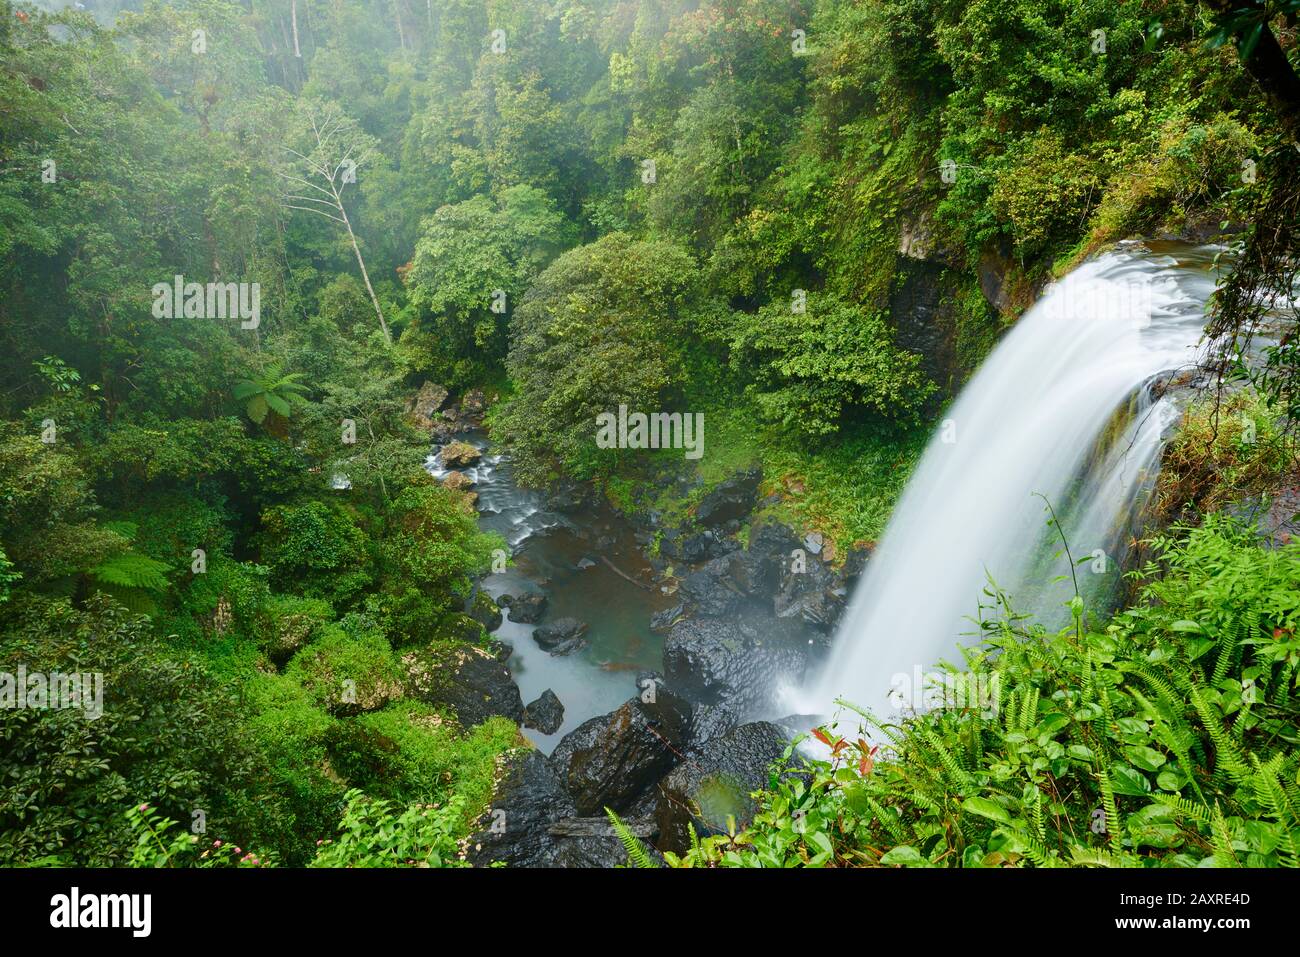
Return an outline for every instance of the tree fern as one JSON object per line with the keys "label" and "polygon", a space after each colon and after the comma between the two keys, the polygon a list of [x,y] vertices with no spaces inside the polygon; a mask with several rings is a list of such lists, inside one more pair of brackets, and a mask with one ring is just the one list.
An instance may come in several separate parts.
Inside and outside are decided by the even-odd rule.
{"label": "tree fern", "polygon": [[106,559],[88,571],[89,575],[99,583],[113,586],[158,591],[165,590],[169,585],[164,573],[170,570],[169,566],[146,556],[133,553],[126,553]]}

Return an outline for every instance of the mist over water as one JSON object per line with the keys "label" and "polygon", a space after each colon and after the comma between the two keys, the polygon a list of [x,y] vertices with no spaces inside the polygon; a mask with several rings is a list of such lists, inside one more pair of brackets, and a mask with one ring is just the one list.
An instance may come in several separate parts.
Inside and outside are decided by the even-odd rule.
{"label": "mist over water", "polygon": [[841,698],[886,719],[899,714],[898,700],[889,696],[893,676],[929,672],[942,660],[961,663],[958,647],[975,643],[976,619],[990,575],[1009,596],[1016,611],[1033,613],[1047,626],[1066,624],[1073,587],[1058,532],[1048,526],[1044,495],[1056,511],[1074,558],[1080,590],[1095,611],[1117,587],[1133,520],[1153,482],[1165,439],[1179,412],[1173,396],[1153,397],[1150,386],[1161,374],[1195,365],[1207,300],[1214,287],[1213,249],[1181,245],[1128,243],[1087,262],[1048,289],[998,345],[952,405],[925,452],[850,603],[825,667],[795,696],[798,710],[832,716]]}

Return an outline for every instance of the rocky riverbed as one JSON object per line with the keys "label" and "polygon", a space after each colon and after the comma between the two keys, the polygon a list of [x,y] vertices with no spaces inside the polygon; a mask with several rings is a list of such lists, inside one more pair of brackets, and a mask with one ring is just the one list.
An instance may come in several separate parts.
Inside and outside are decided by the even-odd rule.
{"label": "rocky riverbed", "polygon": [[809,722],[783,712],[781,694],[822,658],[866,555],[850,554],[837,567],[823,559],[821,543],[777,523],[749,521],[760,497],[761,473],[746,470],[725,480],[700,499],[687,521],[669,526],[652,510],[628,518],[613,512],[585,485],[568,485],[543,492],[520,491],[510,478],[508,459],[490,446],[479,425],[482,397],[473,394],[446,412],[439,408],[446,393],[429,386],[420,393],[436,445],[427,467],[446,484],[474,493],[484,526],[500,532],[512,548],[512,566],[485,579],[469,610],[493,635],[487,649],[458,665],[447,679],[462,722],[473,724],[495,713],[517,720],[535,748],[515,751],[502,761],[494,797],[466,851],[474,863],[505,862],[513,866],[608,866],[625,861],[625,852],[609,825],[604,808],[613,809],[648,846],[680,852],[688,845],[688,821],[702,834],[719,829],[732,814],[742,825],[754,809],[749,793],[766,781],[769,767]]}

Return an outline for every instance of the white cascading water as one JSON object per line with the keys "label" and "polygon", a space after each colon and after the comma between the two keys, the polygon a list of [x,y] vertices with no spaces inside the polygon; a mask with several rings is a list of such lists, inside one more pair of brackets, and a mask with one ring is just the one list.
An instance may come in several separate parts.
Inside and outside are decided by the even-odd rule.
{"label": "white cascading water", "polygon": [[[1046,525],[1045,497],[1056,511],[1074,557],[1081,591],[1100,600],[1117,582],[1132,517],[1153,480],[1168,429],[1178,414],[1173,397],[1152,398],[1147,386],[1162,373],[1194,366],[1206,301],[1213,288],[1212,249],[1163,244],[1129,243],[1087,262],[1048,289],[998,345],[955,402],[923,455],[851,600],[825,668],[797,695],[799,711],[830,716],[841,698],[887,721],[912,707],[924,690],[895,676],[920,676],[944,660],[960,664],[959,644],[974,644],[975,620],[990,577],[1011,597],[1012,606],[1054,626],[1066,623],[1073,586],[1057,532]],[[911,700],[896,689],[911,685]]]}

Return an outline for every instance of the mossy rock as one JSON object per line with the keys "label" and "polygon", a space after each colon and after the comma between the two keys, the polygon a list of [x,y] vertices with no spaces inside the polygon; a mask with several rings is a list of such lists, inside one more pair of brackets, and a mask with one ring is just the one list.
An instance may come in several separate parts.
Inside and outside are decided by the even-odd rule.
{"label": "mossy rock", "polygon": [[333,610],[329,603],[319,599],[310,599],[278,594],[259,613],[259,645],[271,661],[278,665],[282,665],[320,633],[323,627],[333,619]]}
{"label": "mossy rock", "polygon": [[492,632],[499,628],[503,621],[503,614],[494,600],[485,592],[479,590],[472,601],[467,615],[488,632]]}
{"label": "mossy rock", "polygon": [[480,459],[482,454],[480,450],[471,444],[460,441],[453,441],[442,449],[441,455],[442,463],[449,468],[458,468],[472,464]]}
{"label": "mossy rock", "polygon": [[338,626],[327,626],[321,638],[296,654],[286,672],[297,679],[319,705],[335,716],[347,716],[377,710],[401,696],[403,687],[400,667],[386,639],[378,634],[350,635]]}
{"label": "mossy rock", "polygon": [[403,654],[401,660],[405,675],[405,691],[407,696],[437,707],[450,708],[464,727],[470,728],[494,716],[505,717],[517,723],[523,721],[524,709],[520,694],[507,665],[510,655],[509,646],[493,642],[486,647],[465,643],[436,643]]}

